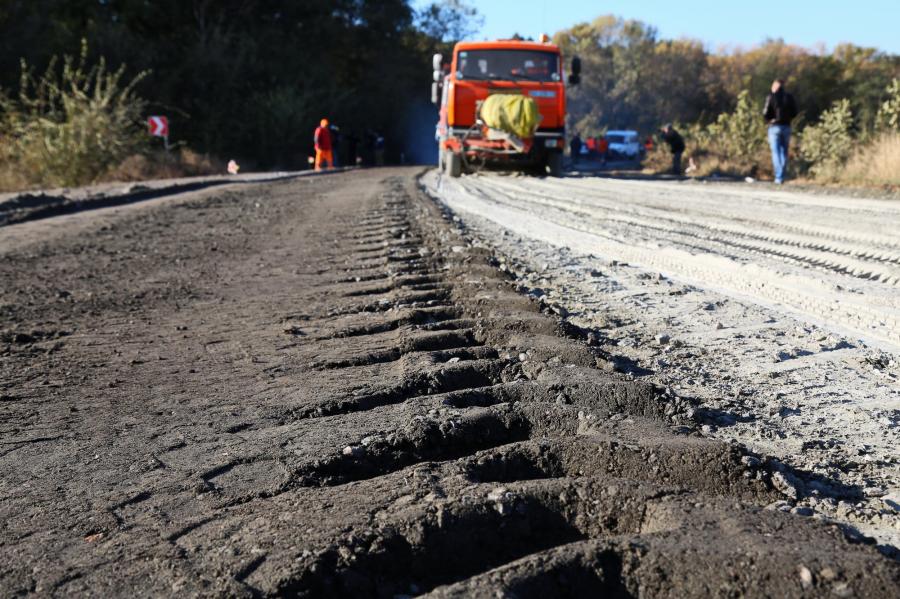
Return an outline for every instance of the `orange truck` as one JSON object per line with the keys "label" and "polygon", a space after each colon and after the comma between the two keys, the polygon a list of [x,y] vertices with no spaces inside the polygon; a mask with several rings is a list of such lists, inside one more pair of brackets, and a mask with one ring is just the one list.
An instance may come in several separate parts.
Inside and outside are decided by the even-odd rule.
{"label": "orange truck", "polygon": [[[487,163],[501,163],[517,169],[527,169],[556,176],[562,174],[562,158],[565,145],[566,87],[561,53],[558,46],[551,44],[545,35],[540,41],[504,40],[477,42],[461,42],[455,45],[451,61],[447,64],[441,54],[435,54],[433,61],[432,101],[440,108],[440,118],[436,131],[441,169],[451,177],[458,177],[462,172]],[[518,95],[532,98],[539,112],[536,129],[529,135],[521,138],[504,134],[486,125],[480,113],[485,100],[493,94]],[[574,85],[580,81],[580,59],[573,57],[567,83]]]}

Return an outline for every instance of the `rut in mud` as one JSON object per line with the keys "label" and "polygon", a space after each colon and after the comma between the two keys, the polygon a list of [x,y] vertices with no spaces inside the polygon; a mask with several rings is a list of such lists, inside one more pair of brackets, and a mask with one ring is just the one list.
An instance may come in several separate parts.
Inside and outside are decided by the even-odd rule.
{"label": "rut in mud", "polygon": [[[900,567],[837,525],[764,508],[806,491],[781,464],[696,434],[689,403],[652,385],[629,381],[612,372],[579,330],[565,326],[515,289],[486,251],[468,246],[448,215],[418,191],[413,170],[371,170],[237,191],[219,190],[151,206],[72,216],[72,231],[4,247],[3,283],[49,269],[2,297],[5,331],[3,420],[11,429],[0,463],[9,500],[3,506],[1,589],[8,593],[128,594],[136,587],[153,594],[184,593],[319,597],[416,595],[453,596],[563,596],[605,591],[612,596],[760,595],[775,596],[887,596],[900,585]],[[174,270],[164,266],[176,257],[188,263]],[[65,337],[33,332],[64,330]],[[81,258],[66,262],[76,246]]]}

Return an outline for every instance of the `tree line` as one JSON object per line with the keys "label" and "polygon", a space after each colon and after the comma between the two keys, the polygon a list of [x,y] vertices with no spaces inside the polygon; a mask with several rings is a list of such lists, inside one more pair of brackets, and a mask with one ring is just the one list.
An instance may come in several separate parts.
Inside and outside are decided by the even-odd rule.
{"label": "tree line", "polygon": [[847,99],[855,118],[855,127],[862,131],[873,128],[879,108],[889,95],[887,90],[893,80],[900,77],[900,57],[873,49],[844,43],[830,51],[803,48],[777,40],[769,40],[753,48],[710,51],[700,41],[688,39],[662,39],[654,27],[641,21],[627,20],[608,15],[558,32],[553,38],[568,56],[576,54],[582,58],[584,74],[581,86],[571,92],[569,105],[570,127],[584,134],[595,135],[605,128],[630,128],[652,133],[664,122],[711,124],[722,114],[733,111],[742,92],[761,105],[774,78],[787,78],[788,88],[796,97],[801,113],[797,128],[814,122],[837,101]]}
{"label": "tree line", "polygon": [[298,167],[307,163],[314,125],[324,116],[347,132],[362,136],[376,130],[386,135],[389,153],[396,160],[413,133],[410,115],[429,105],[430,54],[445,49],[451,35],[465,33],[474,11],[459,0],[443,0],[417,13],[405,0],[139,0],[0,0],[0,88],[8,98],[15,98],[19,88],[21,60],[40,73],[54,56],[77,55],[85,39],[91,63],[103,56],[112,70],[126,64],[125,81],[144,73],[134,92],[146,101],[145,112],[170,116],[173,140],[182,140],[198,151],[226,158],[238,158],[258,167]]}

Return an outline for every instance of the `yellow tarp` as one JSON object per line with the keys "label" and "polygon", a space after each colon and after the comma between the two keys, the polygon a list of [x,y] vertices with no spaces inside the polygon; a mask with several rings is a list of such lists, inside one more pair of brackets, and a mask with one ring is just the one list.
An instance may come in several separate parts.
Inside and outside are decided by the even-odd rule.
{"label": "yellow tarp", "polygon": [[495,94],[489,96],[482,104],[480,115],[485,124],[489,127],[513,134],[521,138],[528,138],[532,136],[539,123],[541,117],[536,102],[531,98],[523,95],[505,94]]}

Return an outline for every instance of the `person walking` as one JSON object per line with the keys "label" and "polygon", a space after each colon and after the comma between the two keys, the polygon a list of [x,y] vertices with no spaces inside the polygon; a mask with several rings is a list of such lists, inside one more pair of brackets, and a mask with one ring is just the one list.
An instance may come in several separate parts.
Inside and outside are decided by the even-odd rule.
{"label": "person walking", "polygon": [[681,161],[682,155],[685,149],[685,143],[682,136],[677,132],[671,124],[666,124],[661,130],[661,138],[669,147],[672,154],[672,174],[679,176],[681,175]]}
{"label": "person walking", "polygon": [[580,154],[582,147],[582,141],[578,133],[576,132],[570,141],[570,151],[573,164],[579,159]]}
{"label": "person walking", "polygon": [[[315,154],[315,170],[319,171],[325,168],[334,168],[332,139],[328,120],[324,118],[320,122],[320,126],[316,129],[314,134]],[[323,167],[323,163],[327,163],[327,166]]]}
{"label": "person walking", "polygon": [[783,79],[777,79],[772,83],[771,91],[766,100],[763,115],[768,125],[768,141],[771,149],[775,183],[780,186],[784,181],[787,171],[792,120],[797,116],[797,109],[795,101],[792,95],[786,91]]}

